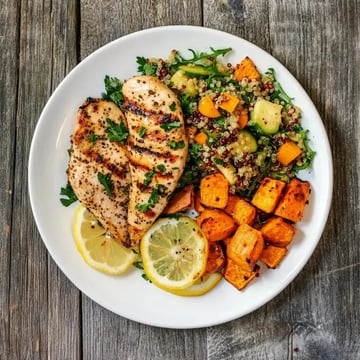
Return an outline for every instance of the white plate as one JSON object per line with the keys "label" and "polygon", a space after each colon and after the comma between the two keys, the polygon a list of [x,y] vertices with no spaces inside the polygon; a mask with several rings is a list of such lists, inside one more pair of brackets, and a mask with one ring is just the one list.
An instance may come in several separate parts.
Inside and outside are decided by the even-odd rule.
{"label": "white plate", "polygon": [[[100,305],[126,318],[150,325],[173,328],[192,328],[209,326],[226,322],[240,317],[255,310],[273,298],[289,284],[301,270],[313,252],[320,238],[328,216],[332,194],[332,160],[327,136],[318,113],[307,94],[291,74],[274,58],[256,46],[233,35],[206,28],[186,26],[172,26],[149,29],[128,35],[110,43],[94,52],[71,71],[52,94],[41,115],[34,134],[29,157],[29,191],[32,209],[41,236],[53,259],[75,286]],[[165,292],[141,278],[142,272],[135,268],[126,275],[117,277],[109,276],[93,270],[84,263],[75,246],[71,231],[73,216],[77,203],[65,209],[59,202],[59,189],[67,183],[66,173],[70,135],[73,129],[74,117],[80,104],[89,96],[98,97],[104,91],[103,78],[107,74],[123,80],[137,73],[136,56],[166,57],[174,47],[190,57],[188,50],[208,51],[210,46],[217,48],[233,47],[233,51],[224,61],[235,64],[246,56],[251,57],[262,72],[274,67],[278,79],[287,93],[295,98],[295,102],[303,111],[302,125],[310,130],[311,147],[317,152],[312,168],[301,173],[299,177],[310,181],[312,188],[310,203],[306,208],[303,221],[297,225],[298,231],[288,254],[277,270],[262,268],[260,277],[255,280],[241,293],[224,280],[212,292],[200,297],[179,297]]]}

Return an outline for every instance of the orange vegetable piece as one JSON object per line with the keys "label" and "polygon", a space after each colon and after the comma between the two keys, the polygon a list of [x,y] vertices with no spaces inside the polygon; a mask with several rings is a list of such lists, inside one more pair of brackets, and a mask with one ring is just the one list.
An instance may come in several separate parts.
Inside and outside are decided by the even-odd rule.
{"label": "orange vegetable piece", "polygon": [[189,209],[193,209],[194,207],[194,185],[190,185],[186,186],[176,193],[174,195],[170,200],[163,212],[165,214],[173,214]]}
{"label": "orange vegetable piece", "polygon": [[275,209],[282,195],[283,190],[287,184],[285,182],[267,177],[262,180],[262,181],[251,201],[251,203],[259,209],[267,213],[272,213]]}
{"label": "orange vegetable piece", "polygon": [[222,100],[219,105],[220,108],[232,114],[240,102],[240,99],[237,97],[228,93],[223,93],[222,96]]}
{"label": "orange vegetable piece", "polygon": [[280,217],[272,217],[260,228],[260,232],[261,232],[265,240],[276,246],[283,247],[287,246],[292,240],[295,234],[296,230],[294,226],[286,221]]}
{"label": "orange vegetable piece", "polygon": [[258,269],[252,270],[253,271],[248,271],[243,269],[232,260],[228,257],[224,270],[224,278],[236,288],[239,290],[241,290],[247,286],[247,284],[251,282],[258,274]]}
{"label": "orange vegetable piece", "polygon": [[279,216],[294,222],[300,221],[302,219],[305,206],[310,193],[310,186],[309,182],[304,182],[294,177],[287,186],[285,190],[284,195],[278,205],[275,211],[275,215]]}
{"label": "orange vegetable piece", "polygon": [[248,112],[246,109],[241,109],[240,113],[239,111],[238,122],[239,128],[242,129],[246,127],[248,123],[249,119]]}
{"label": "orange vegetable piece", "polygon": [[206,267],[204,274],[204,275],[212,273],[221,270],[224,265],[225,261],[225,256],[221,246],[218,242],[213,242],[209,243],[208,251],[208,255]]}
{"label": "orange vegetable piece", "polygon": [[227,256],[243,269],[248,271],[252,271],[256,263],[259,259],[263,250],[264,246],[264,240],[261,232],[257,230],[246,224],[241,224],[238,228],[233,236],[227,245],[226,250]]}
{"label": "orange vegetable piece", "polygon": [[277,159],[282,165],[286,166],[290,164],[293,161],[300,155],[301,155],[302,151],[294,142],[290,140],[286,140],[279,148],[277,154]]}
{"label": "orange vegetable piece", "polygon": [[201,203],[200,194],[199,192],[195,192],[194,205],[195,210],[199,213],[200,213],[205,210],[205,208]]}
{"label": "orange vegetable piece", "polygon": [[256,68],[255,64],[253,62],[249,57],[245,57],[241,62],[240,64],[236,65],[234,75],[237,80],[240,81],[245,77],[249,79],[256,79],[256,80],[260,79],[260,74]]}
{"label": "orange vegetable piece", "polygon": [[224,212],[220,210],[216,209],[205,209],[200,215],[197,219],[197,223],[198,223],[209,242],[222,240],[228,237],[234,233],[237,227],[235,222],[232,217],[228,215]]}
{"label": "orange vegetable piece", "polygon": [[251,225],[254,221],[256,217],[256,208],[246,201],[242,199],[236,195],[229,195],[229,197],[227,205],[224,209],[224,211],[231,215],[237,224],[240,225],[244,223]]}
{"label": "orange vegetable piece", "polygon": [[261,255],[260,260],[270,268],[272,268],[272,269],[276,268],[288,252],[287,248],[283,247],[279,247],[271,245],[267,245],[264,249]]}
{"label": "orange vegetable piece", "polygon": [[197,131],[197,130],[196,126],[190,126],[185,128],[186,132],[186,134],[189,138],[193,138],[195,135]]}
{"label": "orange vegetable piece", "polygon": [[228,200],[229,184],[227,180],[220,172],[208,175],[201,180],[200,185],[200,198],[201,203],[205,206],[217,208],[221,209],[225,208]]}
{"label": "orange vegetable piece", "polygon": [[201,114],[210,118],[216,118],[221,116],[221,114],[217,108],[216,109],[215,105],[210,96],[206,96],[202,98],[201,98],[198,104],[198,109]]}
{"label": "orange vegetable piece", "polygon": [[195,135],[194,139],[197,144],[202,145],[206,144],[208,137],[205,132],[200,132]]}

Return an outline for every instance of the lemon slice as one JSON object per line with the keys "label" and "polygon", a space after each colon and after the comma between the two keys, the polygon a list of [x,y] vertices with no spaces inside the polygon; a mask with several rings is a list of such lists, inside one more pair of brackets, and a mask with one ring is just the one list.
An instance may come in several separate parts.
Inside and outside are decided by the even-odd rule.
{"label": "lemon slice", "polygon": [[119,242],[114,239],[100,224],[94,216],[84,207],[80,204],[75,213],[75,217],[73,225],[73,236],[78,250],[87,264],[93,268],[108,274],[116,275],[124,273],[133,263],[139,256],[132,250],[125,247]]}
{"label": "lemon slice", "polygon": [[157,221],[147,232],[143,237],[140,244],[141,254],[145,273],[150,280],[157,286],[168,291],[187,288],[197,281],[201,277],[205,270],[208,251],[208,243],[195,221],[185,216],[178,219],[172,218],[163,218]]}
{"label": "lemon slice", "polygon": [[178,290],[172,290],[171,292],[177,295],[186,296],[198,296],[203,295],[210,291],[211,290],[219,283],[222,278],[223,277],[221,273],[215,272],[210,274],[200,277],[194,284],[187,288]]}

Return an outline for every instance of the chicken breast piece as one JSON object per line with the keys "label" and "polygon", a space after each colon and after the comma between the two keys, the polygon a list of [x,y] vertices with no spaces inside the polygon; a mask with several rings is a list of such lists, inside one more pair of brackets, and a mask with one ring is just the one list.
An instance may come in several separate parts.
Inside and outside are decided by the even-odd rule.
{"label": "chicken breast piece", "polygon": [[131,180],[126,149],[125,145],[108,136],[114,136],[114,128],[118,127],[115,132],[123,131],[123,136],[126,140],[127,135],[126,120],[121,110],[113,103],[106,100],[89,98],[79,109],[76,117],[74,133],[72,137],[71,156],[67,172],[69,181],[80,202],[87,208],[114,237],[128,247],[133,246],[129,237],[127,220],[128,216],[129,190]]}
{"label": "chicken breast piece", "polygon": [[129,207],[128,214],[129,232],[132,243],[137,243],[166,207],[169,197],[175,189],[185,166],[188,150],[188,143],[185,131],[183,116],[180,103],[176,96],[166,85],[156,78],[144,75],[132,77],[123,84],[124,109],[128,124],[129,132],[128,145],[131,180]]}

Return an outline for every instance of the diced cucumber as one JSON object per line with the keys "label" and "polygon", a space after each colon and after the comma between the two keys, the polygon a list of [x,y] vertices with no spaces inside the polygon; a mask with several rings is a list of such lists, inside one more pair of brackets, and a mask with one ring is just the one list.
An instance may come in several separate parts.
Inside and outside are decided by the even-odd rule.
{"label": "diced cucumber", "polygon": [[233,144],[233,153],[236,154],[247,152],[248,153],[252,153],[257,151],[257,142],[253,135],[249,132],[245,130],[241,130],[238,134],[238,141],[234,143]]}
{"label": "diced cucumber", "polygon": [[221,172],[228,181],[230,185],[234,185],[236,182],[237,177],[236,176],[236,171],[233,165],[228,163],[226,163],[223,165],[215,162],[215,164],[220,172]]}
{"label": "diced cucumber", "polygon": [[268,135],[275,134],[279,129],[281,122],[281,117],[282,105],[271,102],[263,99],[259,99],[255,104],[252,112],[251,113],[251,119],[254,125],[264,134]]}
{"label": "diced cucumber", "polygon": [[183,70],[177,70],[173,75],[170,80],[171,82],[171,86],[176,89],[180,91],[182,93],[188,95],[192,97],[196,96],[198,91],[197,88],[197,80],[192,78],[188,77]]}
{"label": "diced cucumber", "polygon": [[207,76],[212,74],[212,71],[200,65],[180,65],[178,69],[183,71],[187,74],[191,76]]}

